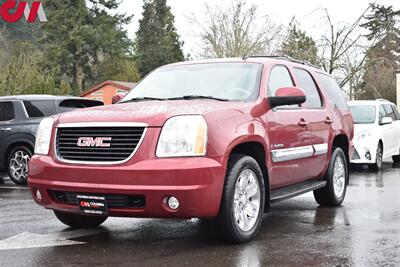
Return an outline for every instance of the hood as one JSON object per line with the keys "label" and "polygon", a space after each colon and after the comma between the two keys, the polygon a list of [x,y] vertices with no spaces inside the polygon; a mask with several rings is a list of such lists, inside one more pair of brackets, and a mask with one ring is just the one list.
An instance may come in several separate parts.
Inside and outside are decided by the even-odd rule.
{"label": "hood", "polygon": [[208,112],[220,109],[225,109],[239,104],[236,102],[225,102],[205,99],[203,100],[182,100],[160,101],[146,101],[112,105],[102,106],[74,111],[58,115],[58,123],[93,122],[136,122],[145,123],[150,126],[156,127],[160,127],[171,117],[179,115],[198,114],[203,115]]}
{"label": "hood", "polygon": [[373,132],[375,128],[375,124],[354,124],[354,134],[355,136],[360,133],[363,132],[368,131]]}

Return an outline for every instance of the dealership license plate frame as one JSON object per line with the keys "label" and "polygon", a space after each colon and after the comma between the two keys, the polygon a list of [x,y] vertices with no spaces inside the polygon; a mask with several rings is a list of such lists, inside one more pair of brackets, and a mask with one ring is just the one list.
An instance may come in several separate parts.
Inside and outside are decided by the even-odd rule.
{"label": "dealership license plate frame", "polygon": [[78,194],[77,197],[78,205],[81,212],[88,215],[108,215],[108,208],[107,201],[105,196],[99,196],[82,194]]}

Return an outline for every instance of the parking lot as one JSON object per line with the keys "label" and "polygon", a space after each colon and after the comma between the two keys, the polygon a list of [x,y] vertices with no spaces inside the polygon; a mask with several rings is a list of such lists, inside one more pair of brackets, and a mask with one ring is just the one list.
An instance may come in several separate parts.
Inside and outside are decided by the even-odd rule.
{"label": "parking lot", "polygon": [[198,220],[171,220],[110,218],[101,228],[94,230],[70,230],[57,221],[52,212],[43,209],[34,203],[27,188],[13,185],[4,175],[0,182],[0,266],[54,266],[95,264],[97,265],[138,266],[279,266],[283,265],[304,266],[400,266],[400,167],[386,161],[383,171],[371,174],[368,169],[352,170],[350,184],[344,205],[339,208],[319,208],[311,193],[274,205],[271,213],[264,216],[264,222],[259,235],[254,241],[243,245],[228,245],[214,239],[205,237],[203,228]]}

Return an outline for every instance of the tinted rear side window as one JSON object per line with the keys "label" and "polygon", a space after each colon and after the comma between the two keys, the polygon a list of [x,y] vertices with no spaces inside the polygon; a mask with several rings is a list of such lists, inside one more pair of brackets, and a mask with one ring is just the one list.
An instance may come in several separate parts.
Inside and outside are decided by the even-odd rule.
{"label": "tinted rear side window", "polygon": [[14,119],[15,117],[14,109],[13,104],[12,102],[0,102],[0,121],[9,121]]}
{"label": "tinted rear side window", "polygon": [[306,96],[306,100],[305,104],[306,108],[312,109],[321,108],[322,106],[322,101],[320,96],[316,85],[313,78],[312,77],[308,72],[302,69],[295,68],[294,70],[294,74],[297,79],[298,83],[299,82],[298,86],[305,91]]}
{"label": "tinted rear side window", "polygon": [[397,120],[396,117],[394,110],[392,109],[392,105],[388,104],[386,104],[385,103],[384,108],[386,112],[386,116],[392,118],[394,122],[395,121]]}
{"label": "tinted rear side window", "polygon": [[325,74],[320,73],[316,73],[317,79],[324,91],[327,95],[328,99],[337,109],[344,110],[348,110],[348,106],[346,101],[339,86],[335,80],[335,79]]}
{"label": "tinted rear side window", "polygon": [[101,106],[104,104],[103,103],[99,101],[95,101],[82,99],[83,100],[77,99],[66,99],[68,100],[63,100],[63,101],[59,103],[58,110],[61,113],[71,111],[77,109],[92,107],[97,106]]}
{"label": "tinted rear side window", "polygon": [[392,105],[393,110],[395,114],[396,120],[400,120],[400,114],[396,106],[394,105]]}
{"label": "tinted rear side window", "polygon": [[50,100],[33,100],[31,101],[24,101],[24,104],[27,111],[29,117],[34,118],[47,117],[56,114],[55,106],[54,101]]}

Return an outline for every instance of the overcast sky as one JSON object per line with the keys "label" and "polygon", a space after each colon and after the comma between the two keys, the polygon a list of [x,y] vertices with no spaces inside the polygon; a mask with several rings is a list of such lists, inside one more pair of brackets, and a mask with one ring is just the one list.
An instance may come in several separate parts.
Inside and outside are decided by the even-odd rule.
{"label": "overcast sky", "polygon": [[[369,3],[374,1],[364,0],[263,0],[247,0],[248,3],[257,5],[259,9],[258,11],[260,15],[268,15],[275,23],[280,24],[287,25],[294,15],[299,22],[302,28],[316,39],[321,33],[320,17],[324,14],[317,8],[326,8],[328,9],[332,19],[335,23],[349,23],[354,22],[363,11],[367,8]],[[206,4],[212,6],[218,3],[221,5],[228,5],[232,0],[167,0],[167,4],[171,7],[172,11],[175,16],[175,25],[181,37],[181,40],[185,42],[184,49],[185,54],[189,53],[195,55],[200,51],[199,46],[198,34],[194,29],[193,25],[189,23],[188,17],[195,15],[200,21],[205,17],[204,12],[204,8]],[[123,0],[120,9],[121,12],[135,16],[128,28],[129,36],[133,39],[138,26],[138,22],[141,17],[143,0]],[[400,9],[400,0],[377,0],[376,3],[388,5],[393,5],[396,9]]]}

